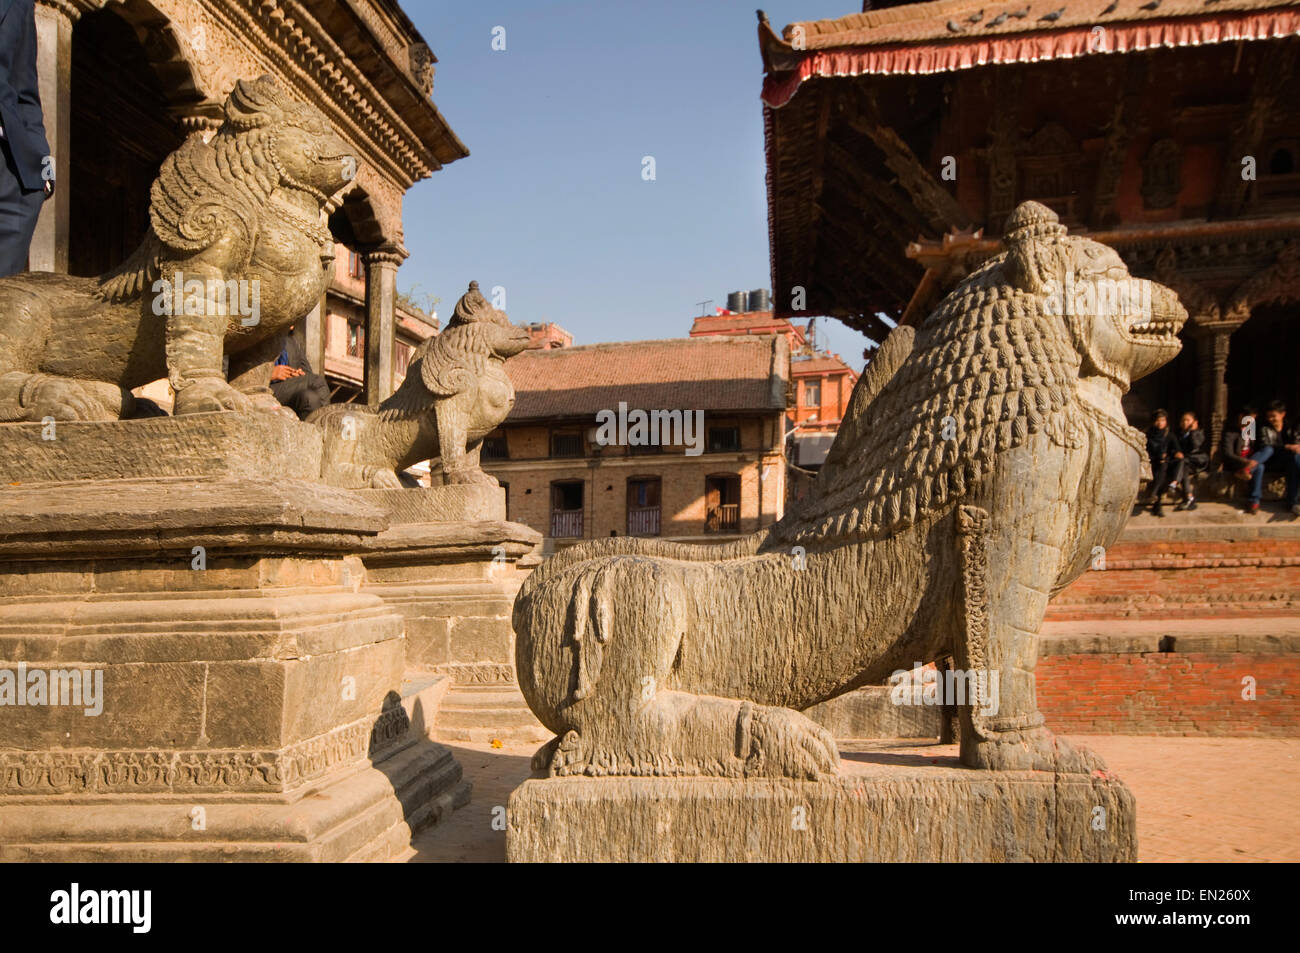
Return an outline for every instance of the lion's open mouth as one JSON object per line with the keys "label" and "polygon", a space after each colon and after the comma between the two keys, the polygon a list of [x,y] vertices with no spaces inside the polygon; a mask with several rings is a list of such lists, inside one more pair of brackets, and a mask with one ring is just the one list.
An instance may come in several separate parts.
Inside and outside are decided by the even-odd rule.
{"label": "lion's open mouth", "polygon": [[1127,326],[1127,330],[1132,339],[1145,345],[1179,347],[1178,335],[1189,316],[1173,290],[1159,284],[1148,282],[1150,296],[1149,315],[1141,315]]}

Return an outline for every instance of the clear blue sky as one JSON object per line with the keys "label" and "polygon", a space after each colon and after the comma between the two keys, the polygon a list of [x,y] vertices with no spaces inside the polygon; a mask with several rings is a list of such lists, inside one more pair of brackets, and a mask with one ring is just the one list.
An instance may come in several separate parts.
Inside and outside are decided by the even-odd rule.
{"label": "clear blue sky", "polygon": [[[403,6],[438,57],[433,99],[471,153],[415,186],[405,198],[404,225],[410,257],[398,272],[399,289],[439,296],[438,311],[444,319],[470,279],[505,288],[507,310],[514,322],[556,321],[581,343],[685,336],[702,299],[724,307],[727,291],[770,287],[760,90],[762,78],[754,0],[552,2],[501,0],[403,0]],[[778,31],[788,22],[841,15],[862,9],[854,0],[783,0],[763,6]],[[860,370],[863,337],[829,318],[818,323],[822,341]],[[654,156],[656,180],[642,180],[642,157]],[[505,51],[492,50],[493,27],[505,27]]]}

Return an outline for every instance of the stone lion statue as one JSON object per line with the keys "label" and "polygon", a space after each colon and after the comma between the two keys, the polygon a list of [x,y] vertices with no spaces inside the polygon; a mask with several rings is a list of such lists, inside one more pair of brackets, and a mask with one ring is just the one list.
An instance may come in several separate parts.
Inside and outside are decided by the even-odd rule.
{"label": "stone lion statue", "polygon": [[444,481],[449,484],[475,483],[496,486],[498,481],[481,470],[479,463],[482,439],[504,420],[514,405],[514,387],[504,369],[504,361],[528,347],[528,330],[513,323],[481,295],[477,282],[471,282],[467,292],[458,302],[445,330],[419,346],[397,391],[375,409],[348,404],[331,405],[314,412],[308,421],[324,429],[323,479],[329,484],[346,488],[400,488],[398,472],[418,462],[438,457]]}
{"label": "stone lion statue", "polygon": [[629,538],[584,543],[552,558],[526,579],[514,607],[519,685],[533,711],[557,736],[535,757],[535,767],[552,775],[683,775],[816,777],[837,771],[838,755],[830,734],[798,711],[919,664],[951,656],[959,670],[1000,675],[997,701],[973,696],[959,708],[961,761],[975,768],[1088,772],[1104,767],[1098,757],[1051,734],[1037,708],[1034,677],[1038,634],[1049,598],[1086,571],[1096,551],[1117,539],[1135,500],[1145,448],[1141,433],[1127,426],[1120,403],[1131,382],[1173,358],[1186,313],[1170,289],[1131,277],[1117,252],[1066,232],[1050,209],[1029,201],[1014,210],[1002,252],[962,282],[918,327],[893,330],[858,382],[836,440],[807,501],[770,527],[727,547],[701,547]]}
{"label": "stone lion statue", "polygon": [[[117,270],[94,279],[47,273],[27,273],[0,280],[0,421],[101,420],[129,416],[133,405],[130,389],[167,376],[176,392],[175,413],[281,408],[269,390],[269,375],[286,329],[316,306],[327,284],[335,243],[321,216],[328,200],[355,176],[358,161],[317,108],[293,101],[270,76],[238,83],[225,103],[225,121],[208,143],[196,132],[165,160],[151,191],[150,228],[138,249]],[[229,355],[229,382],[222,368]]]}

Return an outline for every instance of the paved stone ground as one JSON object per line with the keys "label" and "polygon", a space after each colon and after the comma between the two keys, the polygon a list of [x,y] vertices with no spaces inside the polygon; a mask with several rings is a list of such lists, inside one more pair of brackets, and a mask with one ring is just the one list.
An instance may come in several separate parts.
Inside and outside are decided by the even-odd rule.
{"label": "paved stone ground", "polygon": [[[1300,739],[1195,738],[1119,736],[1081,736],[1076,739],[1096,751],[1129,786],[1138,802],[1139,860],[1147,862],[1300,861],[1300,833],[1294,826],[1296,806],[1300,801]],[[505,830],[493,830],[494,808],[505,806],[511,791],[529,775],[529,761],[537,745],[493,747],[466,742],[450,745],[474,786],[472,802],[439,825],[418,834],[409,862],[504,862]],[[868,745],[872,750],[911,745],[915,742],[886,741]],[[865,743],[843,743],[844,752],[867,750]]]}

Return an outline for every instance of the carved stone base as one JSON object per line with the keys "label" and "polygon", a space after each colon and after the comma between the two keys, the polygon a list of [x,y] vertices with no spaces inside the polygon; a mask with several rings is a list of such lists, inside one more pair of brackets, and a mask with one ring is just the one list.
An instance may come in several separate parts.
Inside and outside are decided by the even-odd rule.
{"label": "carved stone base", "polygon": [[372,764],[362,763],[291,800],[257,796],[236,801],[219,797],[190,798],[121,796],[104,799],[34,799],[21,803],[0,802],[0,862],[56,861],[75,862],[225,861],[312,862],[390,860],[408,853],[413,832],[436,822],[470,800],[470,785],[461,778],[461,767],[446,747],[424,740]]}
{"label": "carved stone base", "polygon": [[909,750],[908,754],[882,753],[875,762],[844,761],[840,777],[818,782],[779,779],[659,778],[569,778],[528,780],[512,794],[508,804],[507,857],[510,862],[1130,862],[1136,860],[1136,808],[1133,796],[1119,779],[1031,772],[986,772],[958,767],[952,754],[932,760]]}
{"label": "carved stone base", "polygon": [[77,480],[140,479],[175,477],[289,480],[319,480],[323,440],[319,429],[285,415],[224,412],[106,422],[74,422],[7,424],[0,428],[0,484]]}
{"label": "carved stone base", "polygon": [[[528,527],[508,522],[476,521],[399,523],[368,542],[362,554],[367,569],[368,591],[378,595],[405,618],[408,671],[436,672],[450,677],[451,685],[437,718],[436,737],[443,741],[539,743],[551,737],[528,708],[519,690],[514,669],[514,635],[511,623],[513,601],[524,574],[516,569],[516,560],[530,552],[540,537]],[[436,487],[431,490],[372,491],[397,494],[459,490],[463,487]]]}
{"label": "carved stone base", "polygon": [[[401,618],[367,588],[358,550],[385,525],[383,514],[342,490],[291,482],[173,480],[103,481],[0,488],[0,859],[219,859],[328,860],[386,858],[408,846],[410,833],[468,798],[457,763],[429,735],[448,680],[434,677],[404,683],[405,650]],[[17,699],[4,674],[58,673],[69,689],[56,705],[53,690]]]}

